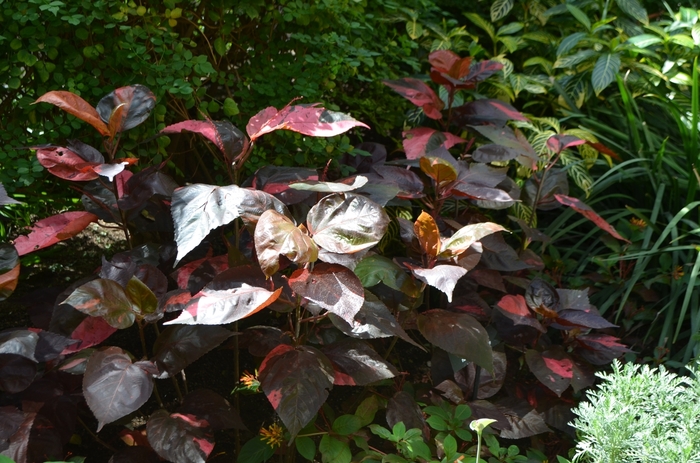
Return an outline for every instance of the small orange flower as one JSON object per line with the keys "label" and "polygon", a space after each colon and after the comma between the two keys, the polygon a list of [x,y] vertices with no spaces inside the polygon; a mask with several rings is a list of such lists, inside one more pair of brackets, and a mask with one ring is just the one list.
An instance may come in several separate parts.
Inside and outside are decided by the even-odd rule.
{"label": "small orange flower", "polygon": [[672,271],[671,275],[674,280],[678,280],[682,278],[684,276],[683,267],[681,266],[676,266],[674,270]]}
{"label": "small orange flower", "polygon": [[634,218],[630,219],[630,223],[635,226],[640,227],[638,228],[644,229],[647,225],[647,224],[643,219],[634,217],[636,218]]}
{"label": "small orange flower", "polygon": [[260,433],[263,441],[273,448],[281,446],[284,441],[284,431],[282,427],[275,423],[267,428],[261,428]]}

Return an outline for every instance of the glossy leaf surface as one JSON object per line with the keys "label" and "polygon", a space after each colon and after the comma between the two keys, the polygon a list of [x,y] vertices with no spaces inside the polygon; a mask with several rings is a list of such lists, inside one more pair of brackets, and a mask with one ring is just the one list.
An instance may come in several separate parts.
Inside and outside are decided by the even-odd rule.
{"label": "glossy leaf surface", "polygon": [[440,257],[447,258],[461,255],[475,243],[485,237],[493,233],[501,231],[505,231],[505,228],[495,223],[489,222],[480,223],[467,225],[461,228],[443,242]]}
{"label": "glossy leaf surface", "polygon": [[196,133],[203,136],[217,147],[230,163],[238,156],[247,152],[249,145],[248,137],[239,129],[232,125],[229,121],[192,120],[188,120],[168,126],[161,130],[162,134],[179,133],[185,131]]}
{"label": "glossy leaf surface", "polygon": [[234,333],[225,328],[217,326],[202,326],[176,325],[167,327],[160,333],[153,346],[154,355],[152,359],[162,373],[159,378],[175,375],[205,354],[218,346]]}
{"label": "glossy leaf surface", "polygon": [[426,83],[414,78],[403,78],[398,80],[384,80],[383,83],[388,86],[415,105],[421,107],[427,116],[432,119],[442,119],[441,111],[444,107],[444,103]]}
{"label": "glossy leaf surface", "polygon": [[[137,126],[147,119],[156,102],[155,95],[145,86],[136,84],[131,86],[121,87],[116,89],[101,99],[96,108],[96,110],[103,122],[108,123],[113,127],[112,135],[132,128]],[[117,122],[112,122],[115,118]]]}
{"label": "glossy leaf surface", "polygon": [[46,102],[54,105],[58,107],[93,126],[101,135],[106,136],[110,135],[109,129],[98,113],[96,109],[79,96],[71,92],[65,91],[52,91],[46,93],[36,100],[35,103]]}
{"label": "glossy leaf surface", "polygon": [[110,423],[140,408],[149,398],[153,389],[153,378],[141,367],[132,363],[130,357],[121,349],[117,347],[110,347],[93,354],[88,361],[83,381],[83,393],[88,405],[98,420],[98,431],[106,424]]}
{"label": "glossy leaf surface", "polygon": [[448,149],[458,144],[467,142],[462,138],[447,132],[442,132],[426,127],[417,127],[403,133],[403,145],[407,159],[417,159],[440,147]]}
{"label": "glossy leaf surface", "polygon": [[306,269],[300,269],[294,272],[289,279],[289,284],[292,290],[302,297],[337,315],[349,323],[353,323],[354,318],[364,303],[364,290],[359,279],[352,271],[345,267],[337,264],[319,263],[310,271]]}
{"label": "glossy leaf surface", "polygon": [[40,164],[52,174],[65,180],[76,181],[87,181],[96,179],[99,175],[94,169],[102,164],[94,162],[89,162],[68,148],[60,147],[51,147],[37,150],[36,155]]}
{"label": "glossy leaf surface", "polygon": [[370,247],[378,243],[386,231],[389,222],[389,218],[382,208],[375,202],[363,196],[350,193],[328,195],[309,210],[307,217],[308,230],[312,235],[314,242],[326,250],[336,253],[354,253]]}
{"label": "glossy leaf surface", "polygon": [[191,416],[177,413],[171,414],[166,410],[158,410],[149,417],[146,429],[149,443],[159,456],[169,461],[187,463],[204,463],[214,447],[213,437],[208,432],[206,421],[201,421]]}
{"label": "glossy leaf surface", "polygon": [[139,311],[139,306],[129,298],[123,287],[113,280],[98,279],[89,282],[76,289],[62,304],[68,304],[80,311],[92,317],[101,317],[111,326],[118,329],[128,328],[134,323],[136,315]]}
{"label": "glossy leaf surface", "polygon": [[35,223],[30,234],[25,236],[18,237],[15,241],[15,246],[20,257],[21,256],[51,246],[61,241],[69,239],[81,232],[91,223],[97,221],[97,216],[88,212],[75,211],[73,212],[67,212],[49,217],[41,220]]}
{"label": "glossy leaf surface", "polygon": [[493,371],[493,358],[488,334],[482,325],[469,315],[450,312],[440,309],[433,309],[418,315],[418,327],[421,333],[428,341],[446,351],[473,362],[489,371]]}
{"label": "glossy leaf surface", "polygon": [[323,352],[333,364],[335,370],[334,385],[364,386],[374,382],[394,377],[399,374],[395,367],[383,359],[377,352],[364,342],[354,339],[346,339],[323,348]]}
{"label": "glossy leaf surface", "polygon": [[425,283],[438,289],[447,295],[448,302],[452,302],[452,294],[457,283],[457,281],[467,273],[466,269],[460,266],[452,265],[438,265],[430,269],[416,268],[411,269],[414,276]]}
{"label": "glossy leaf surface", "polygon": [[332,387],[334,379],[334,371],[331,363],[323,353],[312,347],[302,346],[296,348],[286,345],[280,345],[271,351],[262,362],[259,372],[259,379],[263,390],[272,405],[293,437],[310,422],[328,397],[328,392]]}
{"label": "glossy leaf surface", "polygon": [[302,264],[316,261],[318,257],[318,248],[309,235],[304,226],[296,227],[291,219],[273,210],[268,210],[261,215],[254,233],[255,248],[261,268],[267,277],[273,275],[279,269],[279,255],[283,255],[293,262]]}
{"label": "glossy leaf surface", "polygon": [[19,256],[15,247],[9,244],[0,244],[0,301],[7,299],[15,290],[19,278],[20,268]]}
{"label": "glossy leaf surface", "polygon": [[595,212],[592,208],[581,201],[575,198],[559,194],[555,194],[554,196],[559,203],[570,207],[578,212],[590,220],[594,222],[594,224],[614,237],[619,240],[630,242],[624,238],[616,231],[612,225],[611,225]]}

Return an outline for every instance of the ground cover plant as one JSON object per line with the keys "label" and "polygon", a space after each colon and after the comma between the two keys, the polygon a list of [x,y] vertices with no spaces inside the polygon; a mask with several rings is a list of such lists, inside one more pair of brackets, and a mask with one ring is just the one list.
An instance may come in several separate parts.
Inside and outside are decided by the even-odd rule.
{"label": "ground cover plant", "polygon": [[[115,451],[112,461],[141,461],[158,456],[174,461],[205,461],[214,449],[213,432],[246,425],[226,398],[207,390],[188,391],[184,368],[225,342],[232,346],[236,372],[242,349],[256,359],[257,373],[244,376],[236,391],[262,391],[280,421],[241,447],[239,461],[262,461],[277,453],[344,461],[393,454],[391,448],[377,449],[366,427],[381,439],[400,444],[397,452],[411,459],[450,452],[449,461],[459,453],[473,454],[480,445],[466,427],[471,418],[490,417],[501,439],[521,439],[568,427],[573,393],[592,384],[594,370],[627,351],[615,337],[596,331],[613,327],[589,302],[586,289],[554,288],[538,256],[524,246],[518,253],[503,236],[507,229],[493,220],[519,199],[519,187],[508,175],[511,162],[534,171],[525,188],[533,211],[561,204],[574,208],[618,240],[618,233],[581,201],[566,195],[566,178],[555,169],[562,156],[585,141],[569,135],[548,136],[541,156],[507,121],[527,122],[527,118],[507,103],[478,97],[477,85],[501,70],[501,64],[438,51],[429,55],[431,81],[443,88],[438,93],[422,80],[407,78],[383,82],[420,108],[427,124],[405,131],[406,159],[391,161],[381,144],[358,144],[363,156],[345,158],[350,177],[330,179],[326,170],[266,166],[240,186],[235,180],[262,136],[280,129],[311,136],[332,136],[366,125],[342,113],[294,101],[281,109],[267,107],[249,120],[243,132],[228,121],[187,120],[164,127],[156,136],[196,133],[213,145],[231,183],[221,186],[196,183],[180,187],[165,173],[167,159],[131,173],[139,159],[124,156],[120,144],[125,132],[147,120],[156,103],[152,92],[141,84],[115,89],[94,107],[73,93],[52,91],[40,97],[36,103],[51,103],[94,127],[102,137],[102,151],[74,139],[66,146],[37,146],[37,159],[50,173],[72,182],[82,192],[85,211],[60,214],[38,221],[30,234],[2,247],[2,289],[5,298],[17,283],[19,257],[69,238],[97,219],[121,230],[130,250],[104,259],[97,273],[70,286],[49,308],[51,322],[45,327],[2,332],[3,412],[11,424],[3,433],[3,453],[20,462],[61,457],[85,404],[97,421],[97,432],[126,417],[130,447]],[[341,416],[326,403],[332,388],[363,385],[365,409]],[[399,369],[410,346],[426,352],[432,363],[424,381],[408,381]],[[139,340],[132,353],[108,340],[118,330],[132,330]],[[157,391],[169,379],[178,395],[176,403],[165,404]],[[517,455],[490,440],[487,446],[498,462]],[[544,238],[526,222],[517,222],[526,241]],[[424,433],[417,451],[414,429],[429,426],[439,434]],[[424,417],[416,400],[444,410],[423,408],[434,419]],[[373,420],[379,410],[392,431]],[[152,395],[157,405],[145,410]]]}

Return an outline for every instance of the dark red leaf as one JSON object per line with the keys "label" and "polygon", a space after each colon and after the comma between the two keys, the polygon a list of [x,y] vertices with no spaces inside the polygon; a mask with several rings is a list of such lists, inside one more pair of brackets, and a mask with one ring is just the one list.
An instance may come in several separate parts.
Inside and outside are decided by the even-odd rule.
{"label": "dark red leaf", "polygon": [[[96,110],[103,122],[111,124],[115,130],[111,132],[112,137],[119,132],[125,131],[137,126],[147,119],[156,102],[155,95],[145,86],[136,84],[136,85],[118,88],[101,99],[96,108]],[[117,121],[112,122],[113,118]]]}
{"label": "dark red leaf", "polygon": [[354,318],[364,303],[364,289],[359,279],[352,271],[345,267],[337,264],[319,263],[310,271],[306,269],[300,269],[294,272],[289,279],[289,285],[294,292],[306,299],[337,315],[349,323],[354,323]]}
{"label": "dark red leaf", "polygon": [[0,244],[0,301],[7,299],[14,291],[17,285],[20,272],[20,265],[18,252],[14,246],[9,244]]}
{"label": "dark red leaf", "polygon": [[113,280],[101,279],[95,279],[75,289],[61,304],[67,304],[92,317],[101,317],[109,324],[115,328],[122,329],[128,328],[135,322],[136,314],[141,312],[138,301],[133,300],[123,287]]}
{"label": "dark red leaf", "polygon": [[272,405],[293,437],[312,420],[327,398],[334,381],[334,371],[331,363],[323,353],[312,347],[302,346],[295,348],[288,345],[279,345],[268,354],[261,364],[259,371],[259,379],[263,390]]}
{"label": "dark red leaf", "polygon": [[448,149],[457,144],[467,142],[462,138],[447,132],[442,132],[426,127],[419,127],[403,132],[403,145],[407,159],[417,159],[440,147]]}
{"label": "dark red leaf", "polygon": [[503,69],[503,64],[492,60],[484,60],[476,63],[472,63],[469,73],[464,80],[475,83],[483,81],[497,72]]}
{"label": "dark red leaf", "polygon": [[377,381],[394,377],[399,374],[395,367],[386,361],[373,349],[367,344],[356,339],[346,339],[322,348],[323,352],[333,364],[335,372],[334,385],[355,385],[364,386]]}
{"label": "dark red leaf", "polygon": [[586,141],[574,136],[570,135],[557,134],[550,137],[547,141],[547,147],[556,153],[559,153],[564,150],[571,147],[581,145],[586,143]]}
{"label": "dark red leaf", "polygon": [[98,420],[98,431],[106,424],[110,423],[140,408],[149,398],[153,389],[153,378],[139,366],[132,364],[130,357],[121,349],[117,347],[110,347],[93,354],[88,361],[83,381],[83,391],[87,404]]}
{"label": "dark red leaf", "polygon": [[600,143],[587,142],[587,144],[591,146],[601,153],[609,156],[616,160],[621,162],[622,158],[616,153],[609,148],[604,145]]}
{"label": "dark red leaf", "polygon": [[156,363],[161,373],[158,378],[165,378],[173,376],[233,335],[228,329],[217,326],[204,326],[176,325],[167,327],[160,333],[153,346],[154,355],[152,360]]}
{"label": "dark red leaf", "polygon": [[179,288],[186,289],[192,294],[199,292],[205,285],[211,281],[213,277],[228,270],[228,255],[222,255],[214,257],[207,257],[190,262],[184,265],[172,273],[171,276],[176,281]]}
{"label": "dark red leaf", "polygon": [[264,166],[253,175],[251,187],[256,189],[264,191],[280,199],[284,204],[289,205],[298,203],[309,197],[312,193],[307,191],[295,190],[288,187],[292,183],[313,180],[318,180],[318,175],[315,169],[278,166]]}
{"label": "dark red leaf", "polygon": [[110,459],[107,463],[160,463],[160,458],[150,447],[138,446],[128,447],[119,449]]}
{"label": "dark red leaf", "polygon": [[97,221],[97,216],[88,212],[74,211],[76,212],[68,212],[52,216],[41,220],[35,223],[30,234],[26,236],[20,236],[15,241],[15,246],[20,257],[31,252],[51,246],[61,241],[66,240],[76,235],[82,231],[91,223]]}
{"label": "dark red leaf", "polygon": [[90,124],[99,131],[101,135],[106,136],[110,135],[109,129],[98,113],[92,106],[79,96],[73,93],[66,91],[52,91],[46,93],[36,100],[34,104],[42,102],[46,102],[57,106],[65,111]]}
{"label": "dark red leaf", "polygon": [[0,389],[8,393],[12,394],[20,392],[28,388],[32,384],[37,373],[37,363],[25,356],[13,353],[0,353]]}
{"label": "dark red leaf", "polygon": [[493,99],[478,99],[453,109],[453,114],[455,123],[460,126],[468,126],[486,124],[495,124],[502,127],[509,120],[528,121],[525,117],[512,106],[499,100]]}
{"label": "dark red leaf", "polygon": [[571,358],[560,348],[553,348],[545,352],[541,353],[531,349],[527,351],[525,356],[529,367],[533,374],[548,388],[560,396],[569,386],[573,377],[573,372],[574,364]]}
{"label": "dark red leaf", "polygon": [[551,318],[556,317],[556,312],[560,311],[560,301],[558,292],[548,283],[543,280],[536,278],[531,282],[526,291],[525,298],[528,307],[546,317]]}
{"label": "dark red leaf", "polygon": [[110,326],[102,317],[92,317],[88,316],[79,324],[71,334],[71,338],[80,342],[67,346],[61,354],[66,355],[100,344],[117,331],[117,328]]}
{"label": "dark red leaf", "polygon": [[459,356],[467,360],[472,361],[486,370],[493,371],[493,358],[488,334],[483,326],[472,317],[466,314],[449,312],[441,309],[434,309],[419,314],[417,319],[418,329],[428,341],[448,352]]}
{"label": "dark red leaf", "polygon": [[385,181],[397,186],[400,190],[397,195],[401,198],[406,199],[418,198],[423,196],[424,185],[420,178],[412,171],[404,168],[393,166],[376,165],[372,167],[373,171],[382,177]]}
{"label": "dark red leaf", "polygon": [[520,154],[515,150],[505,146],[497,144],[486,144],[488,145],[483,145],[476,149],[472,154],[472,159],[478,162],[488,163],[491,162],[502,162],[517,158]]}
{"label": "dark red leaf", "polygon": [[598,314],[591,311],[586,311],[569,309],[559,311],[555,322],[561,325],[572,327],[579,327],[596,329],[600,329],[617,327]]}
{"label": "dark red leaf", "polygon": [[383,80],[382,82],[391,88],[402,96],[410,101],[415,105],[421,107],[427,116],[432,119],[441,119],[442,115],[440,111],[444,108],[444,104],[431,88],[423,82],[414,78],[404,78],[397,80]]}
{"label": "dark red leaf", "polygon": [[246,153],[249,147],[249,141],[245,134],[240,130],[227,121],[214,121],[206,120],[202,121],[194,120],[188,120],[168,126],[161,130],[161,134],[179,133],[186,131],[200,134],[213,143],[221,152],[229,162],[233,162],[239,155]]}
{"label": "dark red leaf", "polygon": [[487,138],[493,143],[515,150],[518,154],[517,161],[521,164],[533,170],[537,170],[537,164],[539,157],[527,139],[519,129],[514,130],[507,126],[484,125],[470,127],[475,130]]}
{"label": "dark red leaf", "polygon": [[239,339],[239,346],[242,348],[248,348],[250,355],[257,357],[266,357],[271,350],[281,344],[292,345],[292,340],[290,336],[278,328],[267,326],[259,326],[246,329],[241,335]]}
{"label": "dark red leaf", "polygon": [[149,417],[146,429],[149,443],[159,456],[166,460],[181,463],[204,463],[207,459],[214,447],[213,437],[208,433],[208,429],[199,422],[185,415],[177,414],[171,414],[166,410],[158,410]]}
{"label": "dark red leaf", "polygon": [[246,428],[236,410],[232,408],[230,403],[220,395],[208,389],[197,389],[186,396],[183,403],[177,410],[178,414],[191,415],[204,420],[207,422],[212,431],[217,431],[231,428],[236,429],[245,430]]}
{"label": "dark red leaf", "polygon": [[470,71],[471,57],[462,58],[455,53],[449,50],[437,50],[430,53],[428,59],[432,67],[441,73],[445,73],[454,79],[461,79],[467,76]]}
{"label": "dark red leaf", "polygon": [[631,352],[626,346],[618,342],[620,339],[612,336],[600,334],[588,334],[577,336],[576,339],[580,346],[576,351],[579,355],[589,362],[595,365],[606,365],[627,352]]}
{"label": "dark red leaf", "polygon": [[534,316],[527,306],[524,296],[518,295],[506,295],[497,303],[496,308],[517,325],[525,325],[533,327],[542,333],[547,331]]}
{"label": "dark red leaf", "polygon": [[[9,436],[8,443],[8,447],[2,451],[2,455],[12,459],[16,463],[32,463],[29,458],[29,446],[31,430],[37,417],[37,413],[33,411],[29,412],[22,411],[22,421],[13,434]],[[19,416],[16,416],[12,419],[19,419]]]}
{"label": "dark red leaf", "polygon": [[541,171],[537,172],[528,179],[525,185],[524,191],[526,195],[526,204],[532,206],[534,201],[537,196],[537,190],[540,189],[540,198],[536,206],[540,210],[552,210],[561,207],[560,203],[555,197],[556,194],[564,195],[568,194],[569,190],[568,177],[566,171],[556,168],[552,168],[547,174],[543,183],[540,185],[543,173]]}
{"label": "dark red leaf", "polygon": [[514,414],[504,413],[505,417],[510,425],[510,429],[502,429],[500,437],[506,439],[521,439],[531,437],[540,434],[551,432],[551,429],[546,425],[543,414],[534,409],[521,417]]}
{"label": "dark red leaf", "polygon": [[67,148],[59,147],[38,149],[36,153],[38,162],[51,173],[56,176],[63,179],[73,181],[87,181],[96,179],[99,175],[94,169],[102,164],[92,162],[88,162],[74,152]]}
{"label": "dark red leaf", "polygon": [[397,422],[403,422],[407,430],[410,429],[421,429],[426,437],[430,435],[428,426],[425,421],[424,416],[419,406],[410,394],[405,391],[398,391],[387,403],[386,417],[387,423],[392,429]]}
{"label": "dark red leaf", "polygon": [[556,193],[554,196],[559,203],[570,207],[580,213],[587,218],[595,223],[596,226],[605,231],[617,239],[629,243],[629,241],[621,236],[619,234],[612,225],[611,225],[600,216],[587,205],[578,199]]}
{"label": "dark red leaf", "polygon": [[365,124],[360,122],[345,114],[325,109],[317,106],[318,104],[310,105],[288,105],[278,111],[272,107],[268,107],[251,118],[246,128],[247,133],[252,141],[267,133],[280,129],[298,132],[305,135],[321,137],[329,137],[341,134],[354,127],[361,127],[370,128]]}

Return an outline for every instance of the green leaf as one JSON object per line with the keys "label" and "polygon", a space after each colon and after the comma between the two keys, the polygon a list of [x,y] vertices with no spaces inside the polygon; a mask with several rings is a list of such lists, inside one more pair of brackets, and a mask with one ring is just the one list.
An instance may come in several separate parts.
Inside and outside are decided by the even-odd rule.
{"label": "green leaf", "polygon": [[491,23],[475,13],[464,13],[465,17],[478,27],[485,31],[490,37],[494,42],[496,36],[494,27]]}
{"label": "green leaf", "polygon": [[440,431],[446,431],[448,428],[446,421],[442,418],[436,415],[434,415],[427,418],[426,421],[433,430]]}
{"label": "green leaf", "polygon": [[369,426],[372,433],[382,438],[383,439],[387,440],[391,439],[392,435],[390,431],[387,429],[379,425],[373,424]]}
{"label": "green leaf", "polygon": [[14,463],[16,462],[12,459],[8,457],[1,455],[0,456],[0,463]]}
{"label": "green leaf", "polygon": [[361,402],[356,411],[355,414],[360,420],[360,425],[365,426],[369,425],[374,419],[375,415],[379,408],[379,402],[376,396],[372,395]]}
{"label": "green leaf", "polygon": [[68,304],[88,315],[96,317],[101,317],[111,326],[118,329],[129,328],[135,322],[135,314],[139,309],[137,305],[133,303],[119,283],[105,279],[98,279],[89,282],[77,288],[62,304]]}
{"label": "green leaf", "polygon": [[694,48],[696,42],[690,36],[681,34],[672,35],[669,39],[669,41],[690,49]]}
{"label": "green leaf", "polygon": [[566,54],[574,48],[580,41],[589,35],[585,32],[576,32],[565,37],[560,43],[557,49],[556,56],[559,57]]}
{"label": "green leaf", "polygon": [[454,415],[455,419],[460,420],[464,420],[468,419],[471,415],[472,414],[471,410],[469,406],[465,404],[459,404],[455,409]]}
{"label": "green leaf", "polygon": [[260,436],[257,436],[244,444],[238,456],[237,461],[239,463],[261,463],[267,460],[274,455],[274,449],[262,440]]}
{"label": "green leaf", "polygon": [[508,24],[507,24],[498,29],[497,35],[501,36],[504,35],[509,35],[518,32],[524,28],[524,24],[520,22],[513,22]]}
{"label": "green leaf", "polygon": [[554,64],[554,68],[568,68],[573,67],[597,55],[596,51],[589,49],[585,49],[587,50],[582,50],[572,55],[561,57],[556,60]]}
{"label": "green leaf", "polygon": [[139,309],[141,314],[150,314],[155,312],[158,306],[158,299],[148,286],[145,285],[142,281],[133,276],[127,284],[126,289],[127,296]]}
{"label": "green leaf", "polygon": [[575,6],[571,4],[567,3],[566,6],[567,10],[589,31],[591,30],[591,23],[585,12]]}
{"label": "green leaf", "polygon": [[232,98],[228,97],[224,100],[223,111],[224,109],[224,114],[229,117],[237,115],[240,112],[237,104]]}
{"label": "green leaf", "polygon": [[621,64],[620,55],[616,53],[605,53],[599,57],[594,67],[592,74],[592,84],[596,95],[600,94],[609,84],[613,82]]}
{"label": "green leaf", "polygon": [[218,54],[222,56],[226,54],[227,49],[226,44],[222,38],[218,37],[219,38],[215,39],[213,44],[214,48]]}
{"label": "green leaf", "polygon": [[361,420],[358,416],[354,415],[347,414],[339,416],[333,423],[332,426],[333,431],[340,435],[345,436],[357,432],[361,428],[362,424]]}
{"label": "green leaf", "polygon": [[445,453],[446,458],[449,460],[454,456],[457,451],[457,441],[453,436],[448,434],[443,441],[443,449]]}
{"label": "green leaf", "polygon": [[423,29],[422,25],[415,20],[406,23],[406,29],[407,33],[411,39],[415,40],[423,35]]}
{"label": "green leaf", "polygon": [[309,461],[313,461],[316,453],[316,446],[313,440],[309,437],[297,437],[295,440],[296,449],[303,458]]}
{"label": "green leaf", "polygon": [[700,45],[700,22],[696,23],[692,26],[691,34],[696,45]]}
{"label": "green leaf", "polygon": [[362,259],[357,265],[354,271],[362,283],[363,287],[368,288],[376,285],[381,282],[393,289],[403,292],[411,297],[416,297],[421,294],[419,289],[408,274],[389,258],[378,255],[374,255]]}
{"label": "green leaf", "polygon": [[462,440],[466,442],[470,442],[473,438],[473,437],[470,431],[466,429],[462,428],[459,428],[455,430],[455,434]]}
{"label": "green leaf", "polygon": [[352,455],[348,444],[341,441],[327,434],[320,439],[319,450],[321,453],[323,463],[351,463]]}
{"label": "green leaf", "polygon": [[661,38],[655,35],[649,34],[642,34],[629,38],[626,42],[640,48],[645,48],[651,45],[661,43],[664,41]]}
{"label": "green leaf", "polygon": [[490,9],[491,21],[495,22],[505,17],[512,9],[514,4],[514,0],[495,0],[492,4]]}
{"label": "green leaf", "polygon": [[395,438],[402,439],[406,434],[406,429],[405,424],[401,421],[400,421],[393,426],[392,430],[392,434]]}
{"label": "green leaf", "polygon": [[617,5],[623,12],[645,25],[649,25],[648,15],[645,9],[638,0],[616,0]]}

